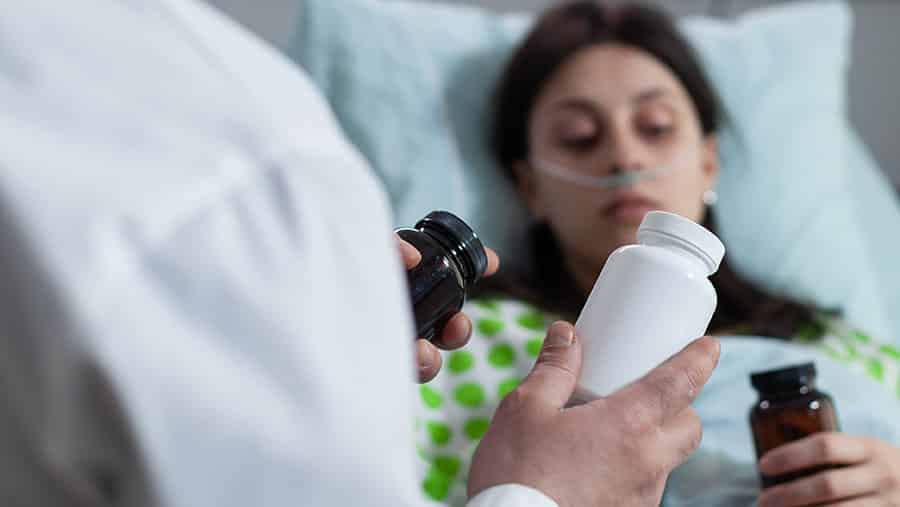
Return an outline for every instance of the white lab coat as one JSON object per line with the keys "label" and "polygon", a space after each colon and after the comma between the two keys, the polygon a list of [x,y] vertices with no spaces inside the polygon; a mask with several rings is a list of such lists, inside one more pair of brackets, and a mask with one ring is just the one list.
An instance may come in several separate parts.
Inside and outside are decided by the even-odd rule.
{"label": "white lab coat", "polygon": [[[191,507],[336,506],[362,505],[392,507],[424,503],[415,479],[412,425],[412,325],[385,196],[360,156],[340,136],[330,112],[304,76],[272,50],[204,4],[181,0],[81,1],[30,0],[4,3],[0,24],[0,272],[4,291],[0,314],[0,506],[158,505]],[[507,484],[487,491],[471,502],[473,506],[555,506],[538,491]]]}

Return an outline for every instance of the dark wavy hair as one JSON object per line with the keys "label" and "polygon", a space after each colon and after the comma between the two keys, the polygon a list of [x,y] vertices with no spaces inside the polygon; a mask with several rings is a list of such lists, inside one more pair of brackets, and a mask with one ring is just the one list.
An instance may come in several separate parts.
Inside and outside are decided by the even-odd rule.
{"label": "dark wavy hair", "polygon": [[[528,132],[532,108],[543,87],[564,62],[582,49],[599,44],[619,43],[640,49],[652,55],[672,71],[686,89],[698,116],[704,136],[716,133],[724,120],[719,100],[693,49],[677,28],[669,15],[655,8],[639,5],[605,5],[596,1],[575,1],[548,10],[538,21],[528,36],[513,54],[495,92],[491,144],[494,157],[515,182],[517,176],[512,165],[528,157]],[[814,321],[815,312],[811,307],[767,293],[740,277],[724,260],[718,272],[710,279],[718,293],[719,303],[709,328],[710,332],[728,332],[785,338],[793,336],[801,327]],[[584,303],[584,296],[564,266],[560,249],[554,234],[546,223],[531,225],[528,235],[531,257],[528,267],[520,273],[506,274],[487,284],[483,292],[500,293],[524,299],[543,309],[573,319]],[[715,233],[714,210],[708,210],[704,225]]]}

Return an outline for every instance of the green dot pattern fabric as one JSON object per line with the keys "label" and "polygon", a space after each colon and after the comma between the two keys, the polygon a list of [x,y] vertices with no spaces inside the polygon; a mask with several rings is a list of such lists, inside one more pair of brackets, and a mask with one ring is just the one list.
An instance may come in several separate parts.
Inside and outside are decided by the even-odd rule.
{"label": "green dot pattern fabric", "polygon": [[449,371],[455,374],[461,374],[471,369],[475,362],[475,358],[473,354],[465,350],[459,350],[450,354],[447,364]]}
{"label": "green dot pattern fabric", "polygon": [[416,442],[420,457],[419,478],[423,496],[434,505],[464,506],[466,502],[466,482],[470,459],[479,441],[488,430],[491,418],[501,400],[516,388],[532,367],[543,342],[545,326],[554,320],[524,303],[508,300],[480,299],[467,302],[464,310],[474,323],[473,337],[463,349],[444,353],[444,368],[433,381],[419,388],[416,404],[417,416],[421,422],[416,429]]}
{"label": "green dot pattern fabric", "polygon": [[536,331],[544,331],[545,329],[547,319],[543,313],[533,309],[529,309],[521,313],[517,316],[516,321],[522,327]]}
{"label": "green dot pattern fabric", "polygon": [[446,423],[432,421],[427,423],[427,428],[433,444],[437,446],[445,446],[450,440],[452,435],[452,431]]}
{"label": "green dot pattern fabric", "polygon": [[479,417],[469,419],[465,423],[463,429],[464,434],[471,440],[478,442],[486,432],[489,426],[489,421],[487,418]]}
{"label": "green dot pattern fabric", "polygon": [[861,372],[883,384],[900,396],[900,348],[880,341],[857,329],[852,328],[843,320],[832,315],[821,313],[816,315],[814,321],[800,330],[792,341],[817,349],[835,360],[846,364],[850,369]]}
{"label": "green dot pattern fabric", "polygon": [[[464,506],[466,502],[466,483],[470,459],[479,441],[489,429],[491,417],[502,399],[515,389],[531,369],[541,349],[546,329],[556,318],[517,301],[492,299],[469,301],[464,310],[475,323],[472,340],[461,350],[443,353],[445,366],[433,381],[419,388],[416,399],[416,445],[420,461],[419,473],[422,495],[432,505]],[[900,396],[900,349],[849,327],[839,319],[819,314],[815,320],[802,328],[794,338],[794,342],[813,348],[879,381]]]}
{"label": "green dot pattern fabric", "polygon": [[880,352],[893,359],[900,361],[900,348],[889,345],[884,345],[879,348]]}
{"label": "green dot pattern fabric", "polygon": [[544,338],[543,336],[539,336],[529,340],[525,344],[525,350],[528,355],[534,358],[537,358],[542,347]]}
{"label": "green dot pattern fabric", "polygon": [[521,381],[519,377],[512,377],[501,382],[498,386],[498,398],[502,400],[504,398],[518,386]]}
{"label": "green dot pattern fabric", "polygon": [[484,337],[489,338],[494,336],[503,331],[504,327],[503,321],[497,318],[487,316],[477,320],[477,328],[479,333]]}
{"label": "green dot pattern fabric", "polygon": [[477,382],[470,382],[458,385],[454,392],[454,397],[459,404],[467,408],[476,408],[482,405],[485,399],[485,391],[483,386]]}
{"label": "green dot pattern fabric", "polygon": [[454,481],[454,477],[446,475],[433,465],[429,469],[426,477],[423,482],[423,490],[427,497],[436,501],[443,501],[447,499]]}
{"label": "green dot pattern fabric", "polygon": [[443,396],[428,385],[422,385],[420,388],[421,399],[425,406],[434,409],[440,408],[443,402]]}
{"label": "green dot pattern fabric", "polygon": [[488,362],[493,366],[497,368],[508,368],[513,366],[515,362],[515,350],[511,344],[503,343],[492,346],[488,355]]}
{"label": "green dot pattern fabric", "polygon": [[483,309],[491,312],[500,313],[500,304],[498,301],[490,299],[480,299],[478,300],[474,300],[473,303]]}

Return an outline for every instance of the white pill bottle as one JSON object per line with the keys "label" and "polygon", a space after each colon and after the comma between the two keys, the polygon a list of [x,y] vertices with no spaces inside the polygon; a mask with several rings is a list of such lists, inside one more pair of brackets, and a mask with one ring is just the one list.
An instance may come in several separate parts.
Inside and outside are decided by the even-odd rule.
{"label": "white pill bottle", "polygon": [[583,368],[574,399],[585,401],[609,394],[644,375],[695,339],[705,334],[717,305],[717,295],[708,277],[716,272],[725,252],[723,243],[710,231],[690,220],[675,214],[653,210],[645,216],[637,232],[637,244],[624,246],[613,252],[606,262],[576,323],[576,331],[583,344]]}

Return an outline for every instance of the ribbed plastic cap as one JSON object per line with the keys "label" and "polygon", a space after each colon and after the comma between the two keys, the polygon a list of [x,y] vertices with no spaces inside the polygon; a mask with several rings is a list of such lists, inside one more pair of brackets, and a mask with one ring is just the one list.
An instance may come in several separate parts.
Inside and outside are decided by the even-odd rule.
{"label": "ribbed plastic cap", "polygon": [[751,375],[751,383],[756,390],[762,392],[782,392],[799,389],[812,383],[816,377],[816,369],[814,363],[807,363],[770,371],[755,373]]}
{"label": "ribbed plastic cap", "polygon": [[702,226],[688,219],[676,214],[662,211],[652,211],[646,214],[638,230],[638,239],[641,240],[643,234],[650,233],[660,234],[674,239],[683,241],[693,246],[709,262],[712,274],[717,270],[725,253],[725,248],[722,242],[713,233]]}
{"label": "ribbed plastic cap", "polygon": [[487,267],[487,255],[483,245],[475,232],[462,220],[450,212],[444,211],[433,211],[415,225],[416,228],[430,229],[437,232],[442,236],[452,250],[450,254],[458,256],[463,262],[464,276],[468,283],[474,283],[482,277]]}

